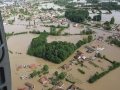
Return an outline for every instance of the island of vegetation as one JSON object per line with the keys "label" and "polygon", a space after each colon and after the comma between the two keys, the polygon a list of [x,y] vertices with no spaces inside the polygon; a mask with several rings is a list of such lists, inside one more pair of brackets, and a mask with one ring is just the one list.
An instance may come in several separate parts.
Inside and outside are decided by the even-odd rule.
{"label": "island of vegetation", "polygon": [[62,62],[70,56],[76,49],[80,47],[84,44],[91,42],[93,39],[92,35],[90,35],[86,38],[82,39],[84,40],[77,41],[79,42],[75,45],[72,43],[68,42],[64,41],[66,42],[58,41],[59,42],[55,41],[51,42],[52,43],[47,43],[47,39],[46,39],[49,34],[47,33],[44,33],[40,34],[40,36],[36,38],[33,38],[29,48],[28,49],[27,54],[32,55],[37,57],[46,59],[50,61],[58,64]]}

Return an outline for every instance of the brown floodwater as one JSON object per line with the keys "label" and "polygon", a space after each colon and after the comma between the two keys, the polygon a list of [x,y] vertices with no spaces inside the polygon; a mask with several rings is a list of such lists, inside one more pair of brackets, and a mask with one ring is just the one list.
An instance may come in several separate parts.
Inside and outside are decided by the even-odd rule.
{"label": "brown floodwater", "polygon": [[70,42],[75,44],[80,40],[82,40],[83,36],[77,35],[63,36],[51,36],[51,35],[47,37],[48,44],[49,43],[53,41],[65,41]]}
{"label": "brown floodwater", "polygon": [[[112,10],[112,14],[102,14],[102,21],[101,19],[102,22],[109,21],[110,21],[113,16],[115,19],[115,23],[120,24],[120,19],[119,15],[120,17],[120,12],[118,11]],[[90,14],[90,15],[93,19],[93,15],[94,16],[99,14]],[[102,10],[104,11],[100,10],[104,13],[107,11]]]}
{"label": "brown floodwater", "polygon": [[[27,55],[26,53],[32,39],[33,38],[38,36],[39,35],[31,34],[24,34],[20,35],[12,36],[7,40],[8,45],[8,49],[12,51],[13,53],[14,54],[9,53],[10,59],[11,70],[12,80],[12,89],[15,90],[19,86],[25,86],[24,84],[25,82],[29,82],[35,85],[37,87],[33,90],[41,90],[44,88],[48,89],[48,88],[53,86],[47,82],[48,87],[44,87],[41,83],[37,82],[40,77],[36,77],[32,79],[21,80],[20,77],[20,76],[28,74],[29,74],[35,69],[31,69],[23,68],[18,71],[16,69],[17,66],[20,65],[30,64],[35,63],[36,65],[40,65],[41,63],[41,66],[37,66],[37,69],[35,70],[41,70],[43,66],[43,65],[47,64],[49,67],[49,72],[51,72],[47,75],[44,75],[48,77],[48,78],[52,76],[55,71],[56,71],[60,72],[65,70],[59,69],[57,68],[61,66],[64,64],[68,64],[71,62],[68,62],[72,60],[75,58],[73,58],[76,52],[75,52],[63,62],[60,64],[55,64],[41,58],[37,58],[32,56]],[[83,63],[89,68],[82,67],[79,65],[74,65],[69,67],[73,69],[71,71],[67,71],[68,76],[70,73],[74,79],[76,79],[84,83],[80,84],[75,83],[77,84],[76,85],[85,90],[118,90],[120,89],[119,82],[120,84],[120,79],[118,79],[120,75],[120,68],[117,69],[111,72],[93,84],[90,84],[86,81],[96,72],[101,72],[103,71],[99,68],[95,68],[93,65],[89,64],[87,61]],[[100,51],[102,55],[106,55],[109,59],[119,61],[120,57],[119,55],[120,51],[120,48],[119,48],[115,46],[111,46],[106,43],[98,41],[95,41],[87,45],[91,47],[93,45],[98,45],[98,44],[104,47],[105,49],[102,51]],[[86,36],[74,35],[70,36],[48,36],[47,40],[48,42],[49,43],[53,41],[67,41],[75,44],[79,39],[80,41],[83,37],[87,37]],[[10,26],[6,27],[5,25],[5,31],[8,32],[13,32],[11,31],[17,32],[26,31],[25,27],[23,26],[16,25],[14,26]],[[98,59],[92,61],[105,69],[108,69],[108,66],[112,65],[108,62],[104,60],[96,58]],[[102,30],[92,29],[98,33],[96,33],[96,37],[99,36],[104,36],[104,38],[105,38],[110,35],[112,35],[112,33],[101,31]],[[64,30],[64,32],[69,32],[73,34],[80,32],[81,29],[78,27],[73,27],[73,29]],[[78,49],[83,52],[86,57],[94,56],[95,53],[86,53],[87,48],[86,50],[83,45],[82,47]],[[64,89],[68,89],[66,88],[71,85],[71,84],[62,80],[63,81],[65,85],[63,87]],[[79,68],[85,71],[86,73],[87,74],[83,75],[79,72],[76,70]],[[50,28],[43,27],[42,29],[38,27],[40,31],[41,30],[48,29]],[[14,52],[18,52],[23,54],[17,54]],[[98,62],[98,60],[100,60],[103,62]],[[18,82],[20,83],[16,83],[16,81]],[[20,28],[17,28],[18,27]],[[104,34],[106,35],[103,35]]]}
{"label": "brown floodwater", "polygon": [[65,32],[72,34],[78,34],[83,30],[85,29],[80,25],[79,25],[76,27],[73,26],[74,23],[71,23],[69,28],[68,28],[63,31],[62,32],[63,35]]}

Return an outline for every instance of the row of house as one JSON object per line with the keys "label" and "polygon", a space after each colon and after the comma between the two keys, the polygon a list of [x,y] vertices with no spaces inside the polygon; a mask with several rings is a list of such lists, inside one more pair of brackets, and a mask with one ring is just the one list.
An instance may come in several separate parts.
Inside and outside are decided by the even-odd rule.
{"label": "row of house", "polygon": [[37,67],[36,64],[31,64],[29,65],[20,65],[17,67],[17,71],[22,68],[29,68],[33,69]]}
{"label": "row of house", "polygon": [[[65,85],[61,82],[59,82],[51,88],[53,89],[51,90],[64,90],[61,88]],[[47,77],[43,76],[44,77],[41,77],[38,81],[43,84],[47,82],[48,81]],[[28,82],[26,82],[25,85],[30,88],[32,89],[35,88],[35,85],[32,84]],[[70,86],[69,85],[68,90],[77,90],[77,88],[74,84]],[[18,90],[27,90],[27,88],[19,87]]]}

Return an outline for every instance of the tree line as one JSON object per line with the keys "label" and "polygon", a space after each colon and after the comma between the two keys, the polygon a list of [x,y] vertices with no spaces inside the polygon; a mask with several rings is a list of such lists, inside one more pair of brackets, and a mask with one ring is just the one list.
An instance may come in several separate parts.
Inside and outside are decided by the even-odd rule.
{"label": "tree line", "polygon": [[28,49],[27,54],[42,58],[43,58],[55,63],[60,63],[64,61],[66,59],[75,51],[75,47],[73,43],[64,42],[60,41],[56,42],[58,41],[54,41],[50,43],[47,43],[47,39],[46,39],[48,35],[49,34],[44,33],[46,34],[41,34],[39,37],[35,38],[33,38],[29,48]]}
{"label": "tree line", "polygon": [[72,10],[68,9],[65,13],[65,17],[71,21],[79,23],[81,23],[85,21],[85,19],[87,19],[89,15],[89,12],[86,10]]}
{"label": "tree line", "polygon": [[78,48],[87,43],[89,43],[93,40],[93,36],[91,35],[87,36],[89,37],[83,38],[83,40],[79,40],[76,44],[76,48]]}
{"label": "tree line", "polygon": [[99,52],[98,54],[98,57],[101,58],[103,58],[105,60],[106,60],[112,64],[114,66],[110,66],[109,69],[101,73],[96,72],[89,80],[89,83],[93,83],[97,81],[97,80],[101,78],[113,70],[114,70],[119,67],[120,67],[120,62],[112,61],[109,59],[104,55],[103,56],[103,57],[102,56]]}
{"label": "tree line", "polygon": [[90,35],[95,33],[95,31],[93,31],[89,28],[87,28],[87,29],[80,32],[80,34],[85,35]]}

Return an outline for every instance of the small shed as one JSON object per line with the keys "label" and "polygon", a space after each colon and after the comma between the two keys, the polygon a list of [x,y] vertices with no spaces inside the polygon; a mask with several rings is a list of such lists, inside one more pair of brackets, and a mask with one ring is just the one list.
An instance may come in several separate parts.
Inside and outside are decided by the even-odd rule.
{"label": "small shed", "polygon": [[65,64],[61,67],[64,69],[68,69],[69,67],[69,65]]}

